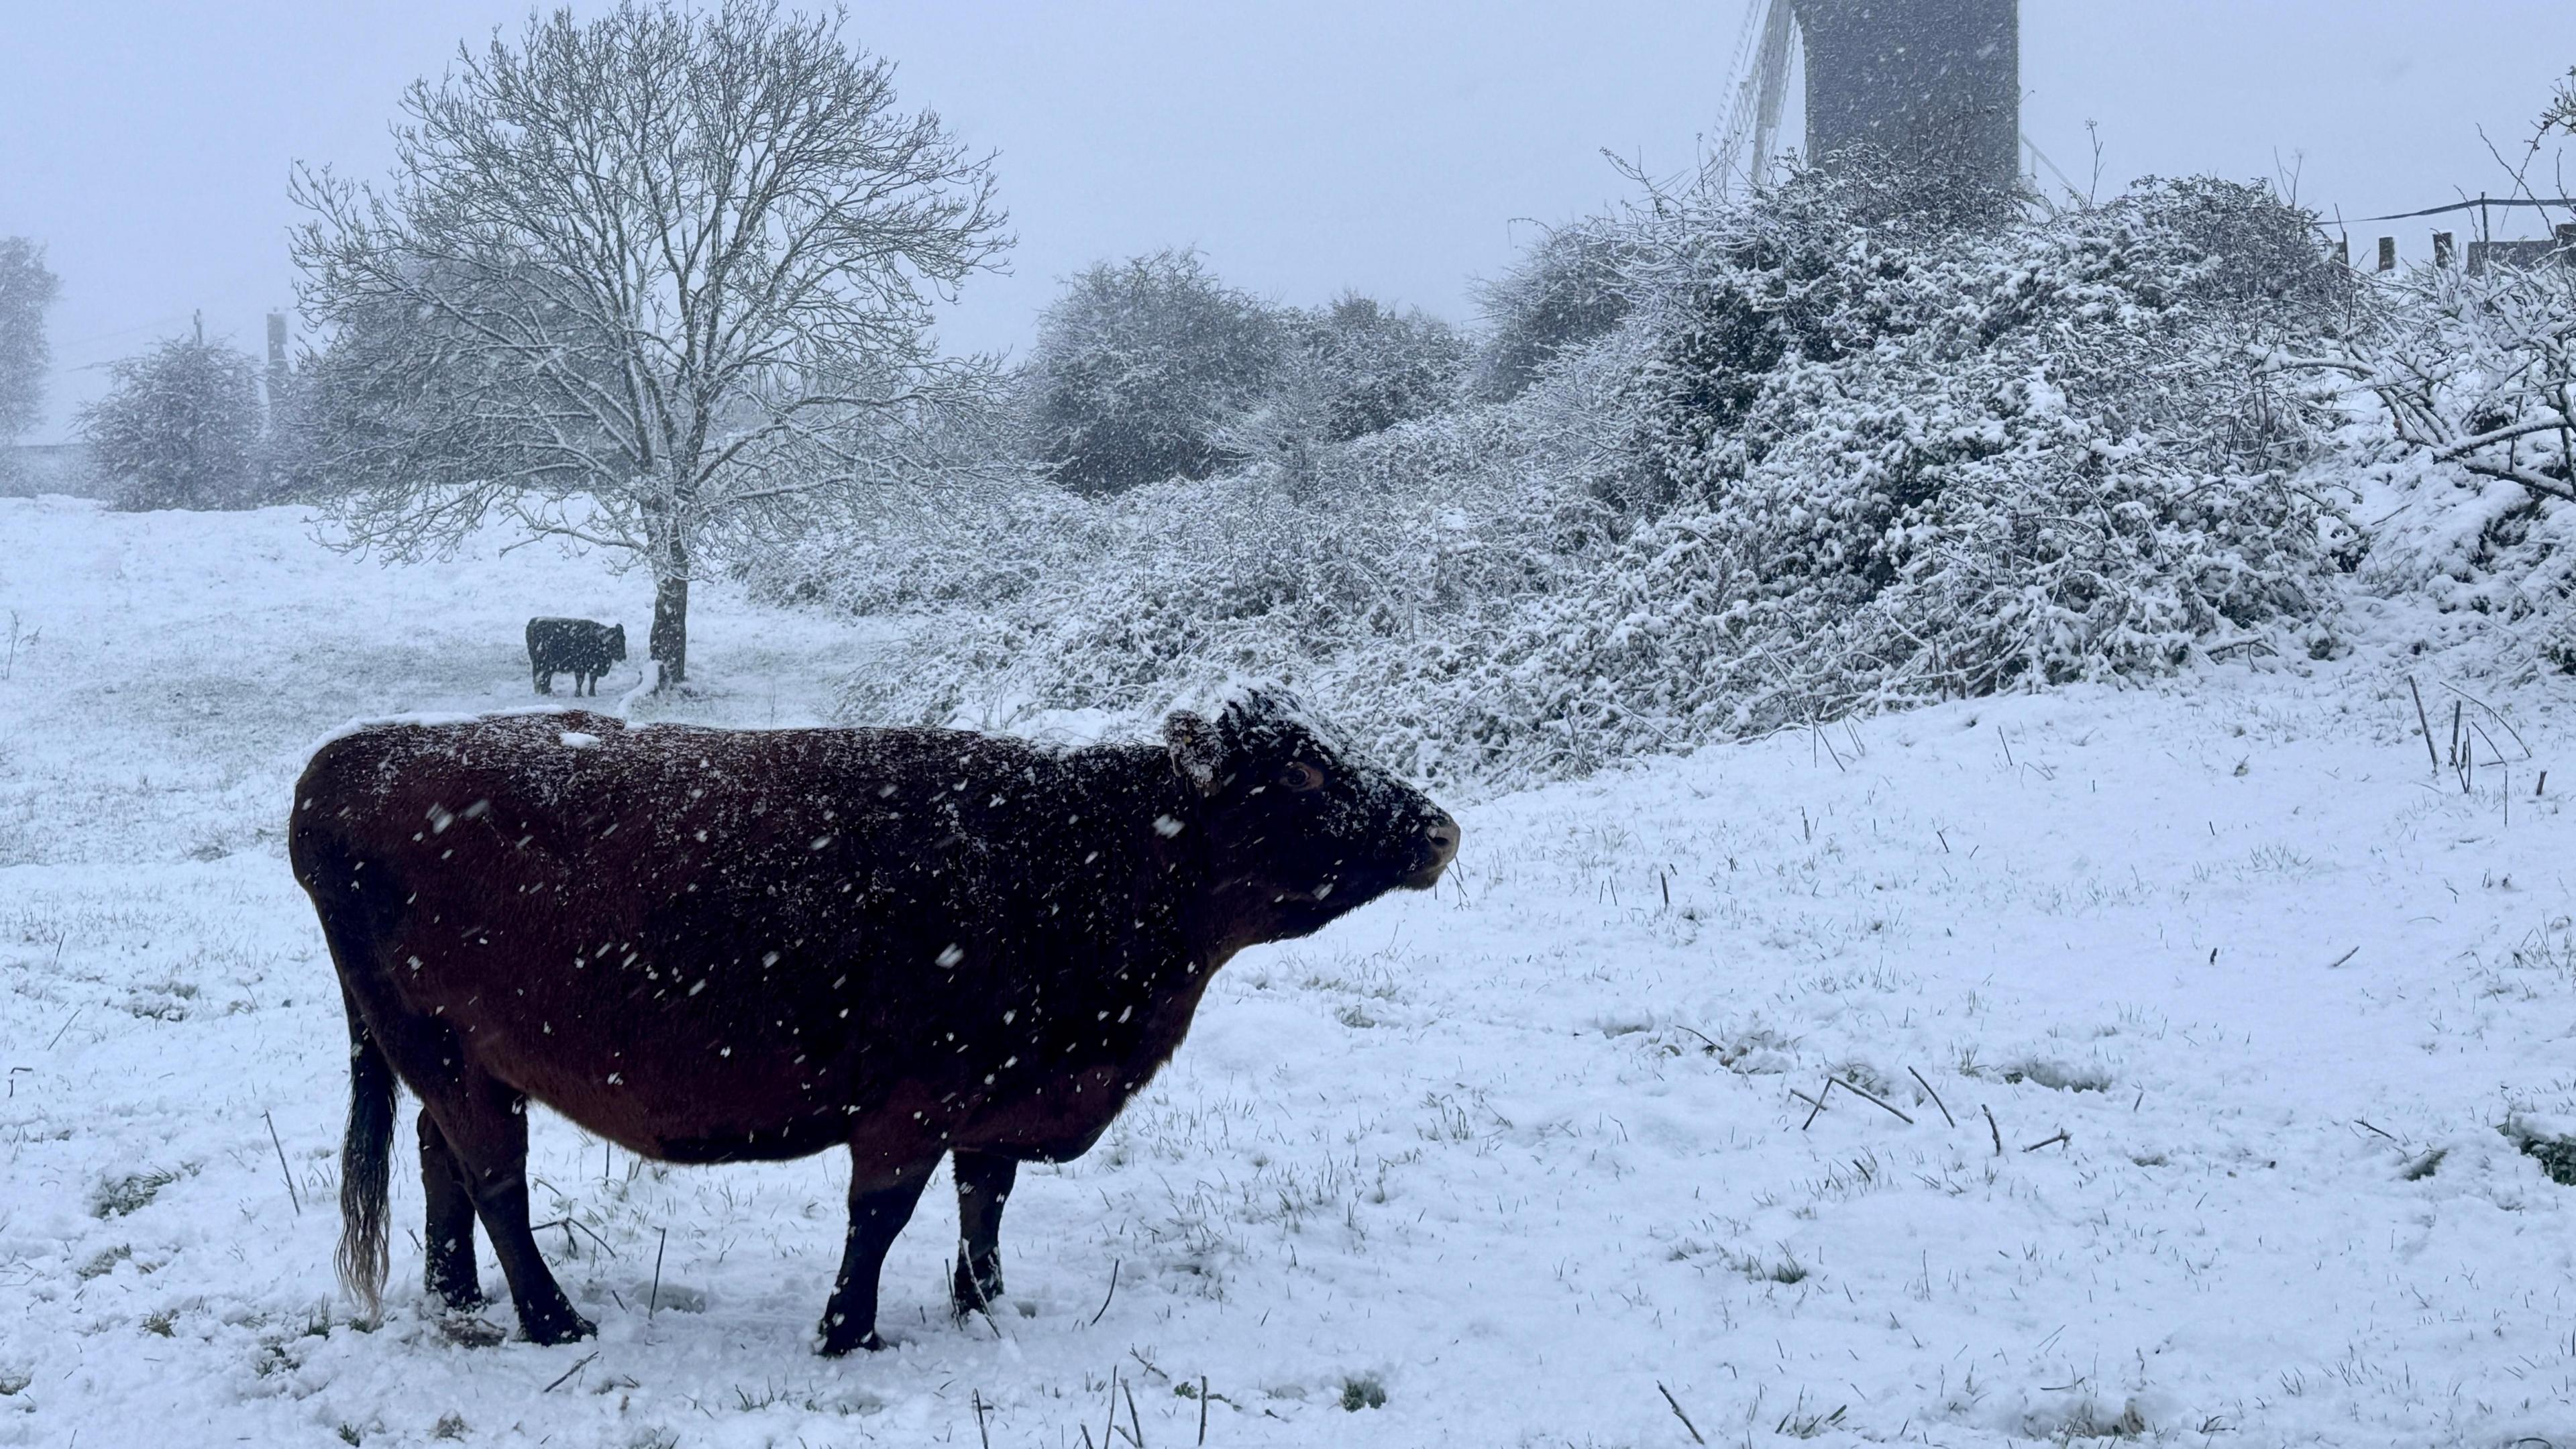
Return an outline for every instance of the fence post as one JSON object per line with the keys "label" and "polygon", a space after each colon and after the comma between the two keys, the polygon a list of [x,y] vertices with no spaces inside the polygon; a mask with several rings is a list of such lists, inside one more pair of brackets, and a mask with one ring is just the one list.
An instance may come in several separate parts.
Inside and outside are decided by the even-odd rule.
{"label": "fence post", "polygon": [[2454,234],[2448,231],[2435,231],[2432,235],[2434,262],[2437,267],[2447,268],[2452,265],[2454,252]]}
{"label": "fence post", "polygon": [[2395,270],[2397,265],[2396,239],[2392,236],[2381,236],[2378,241],[2377,270],[2381,272],[2389,272]]}

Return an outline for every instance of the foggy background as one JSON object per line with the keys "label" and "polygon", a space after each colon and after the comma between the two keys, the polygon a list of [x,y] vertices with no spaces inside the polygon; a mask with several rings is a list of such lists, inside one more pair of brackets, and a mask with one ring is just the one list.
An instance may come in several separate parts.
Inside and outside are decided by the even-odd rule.
{"label": "foggy background", "polygon": [[[1527,219],[1559,223],[1624,195],[1604,148],[1666,175],[1685,170],[1723,118],[1743,7],[1738,2],[1556,4],[1310,2],[1296,7],[996,4],[852,7],[848,35],[899,62],[903,105],[938,109],[970,145],[999,152],[1000,190],[1019,240],[1006,274],[972,284],[944,332],[956,349],[1019,349],[1061,277],[1092,259],[1195,244],[1228,282],[1307,306],[1350,286],[1467,322],[1469,279],[1498,270],[1533,235]],[[202,308],[208,331],[256,351],[264,311],[292,305],[284,238],[288,167],[300,158],[374,178],[390,158],[386,129],[406,82],[444,69],[459,40],[522,23],[528,7],[502,0],[315,5],[239,0],[222,6],[110,3],[18,9],[0,55],[0,231],[43,241],[64,293],[49,319],[56,360],[48,422],[23,441],[63,441],[75,407],[105,386],[99,365],[179,330]],[[2024,0],[2024,133],[2081,186],[2095,167],[2085,121],[2099,122],[2104,193],[2146,173],[2295,178],[2302,201],[2353,217],[2429,206],[2503,185],[2480,131],[2514,155],[2576,44],[2576,9],[2559,0],[2418,3]],[[2356,228],[2354,256],[2387,231],[2416,257],[2436,224],[2469,233],[2473,217]]]}

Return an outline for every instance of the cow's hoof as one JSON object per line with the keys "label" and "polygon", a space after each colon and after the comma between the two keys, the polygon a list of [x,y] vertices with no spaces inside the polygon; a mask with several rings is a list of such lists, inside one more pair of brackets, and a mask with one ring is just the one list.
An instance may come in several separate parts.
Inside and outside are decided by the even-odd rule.
{"label": "cow's hoof", "polygon": [[956,1265],[952,1277],[952,1310],[955,1317],[961,1320],[976,1312],[988,1310],[1005,1292],[997,1257],[985,1261],[979,1272],[962,1258]]}
{"label": "cow's hoof", "polygon": [[884,1350],[888,1345],[873,1329],[854,1335],[843,1333],[828,1323],[822,1327],[822,1337],[817,1349],[819,1356],[835,1358],[845,1356],[854,1351],[863,1350],[872,1353]]}
{"label": "cow's hoof", "polygon": [[523,1327],[529,1342],[543,1346],[558,1346],[596,1337],[596,1326],[578,1313],[567,1309],[560,1315],[523,1319]]}
{"label": "cow's hoof", "polygon": [[487,1307],[490,1302],[477,1286],[470,1285],[461,1288],[439,1287],[432,1290],[443,1309],[451,1313],[470,1314]]}

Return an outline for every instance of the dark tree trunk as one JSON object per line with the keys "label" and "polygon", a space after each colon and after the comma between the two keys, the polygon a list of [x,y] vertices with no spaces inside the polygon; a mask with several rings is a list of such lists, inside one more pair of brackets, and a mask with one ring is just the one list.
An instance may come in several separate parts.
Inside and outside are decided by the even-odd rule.
{"label": "dark tree trunk", "polygon": [[686,682],[687,638],[687,615],[690,579],[690,559],[687,543],[676,539],[656,551],[654,562],[656,590],[648,643],[648,655],[658,666],[655,690],[662,691]]}
{"label": "dark tree trunk", "polygon": [[653,614],[648,643],[648,656],[658,664],[655,689],[659,691],[686,681],[688,576],[682,576],[657,578]]}

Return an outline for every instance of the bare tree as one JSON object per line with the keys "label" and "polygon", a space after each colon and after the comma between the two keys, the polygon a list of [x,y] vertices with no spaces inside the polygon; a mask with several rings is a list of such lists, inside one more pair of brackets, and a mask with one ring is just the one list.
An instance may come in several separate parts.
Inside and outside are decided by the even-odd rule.
{"label": "bare tree", "polygon": [[711,553],[767,536],[880,470],[922,420],[983,398],[993,381],[987,360],[939,358],[930,333],[932,307],[1009,245],[987,157],[971,156],[933,112],[897,110],[892,64],[843,39],[841,15],[813,19],[750,0],[699,10],[633,0],[589,22],[563,9],[460,55],[447,75],[405,93],[391,179],[375,186],[304,168],[293,196],[311,215],[292,236],[307,315],[336,334],[310,373],[303,463],[332,491],[348,545],[407,557],[450,547],[486,519],[622,552],[650,567],[656,587],[651,649],[664,687],[685,680],[688,585]]}

